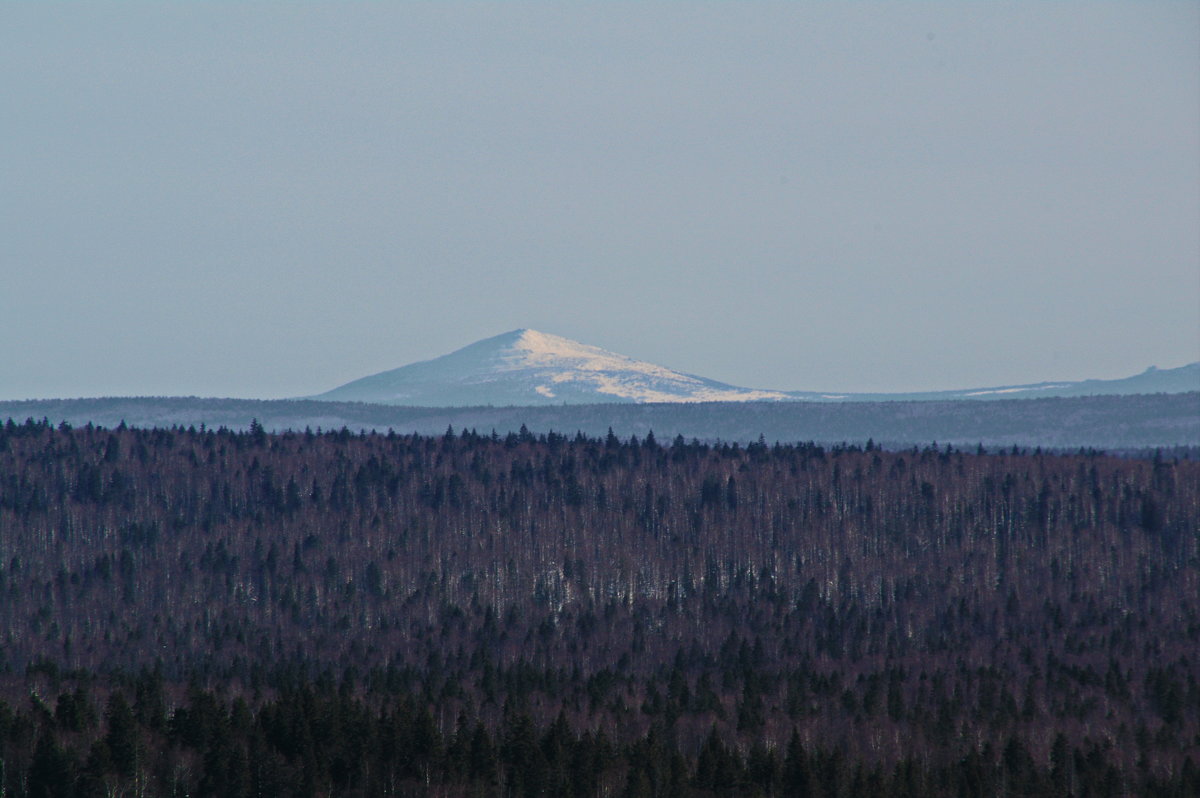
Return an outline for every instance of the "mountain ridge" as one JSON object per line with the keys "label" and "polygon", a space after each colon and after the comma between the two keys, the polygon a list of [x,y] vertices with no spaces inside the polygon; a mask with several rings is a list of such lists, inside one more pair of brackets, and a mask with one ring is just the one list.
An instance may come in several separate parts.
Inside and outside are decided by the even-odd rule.
{"label": "mountain ridge", "polygon": [[527,328],[520,328],[470,344],[447,354],[366,376],[305,399],[429,407],[506,406],[613,403],[785,402],[859,402],[973,400],[1187,392],[1200,390],[1200,362],[1166,370],[1152,366],[1137,375],[1111,380],[1054,381],[950,390],[895,393],[871,393],[773,390],[743,387],[679,371],[563,337]]}

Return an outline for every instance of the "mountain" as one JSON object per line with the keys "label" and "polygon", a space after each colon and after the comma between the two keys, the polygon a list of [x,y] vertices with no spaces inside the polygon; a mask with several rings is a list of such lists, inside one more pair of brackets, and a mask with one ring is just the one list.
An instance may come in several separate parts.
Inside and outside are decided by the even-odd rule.
{"label": "mountain", "polygon": [[969,401],[1024,398],[1071,397],[1185,393],[1200,391],[1200,361],[1176,368],[1162,369],[1152,366],[1139,374],[1125,378],[1103,380],[1063,381],[952,390],[905,393],[855,393],[841,394],[810,392],[788,392],[789,398],[810,401],[848,401],[869,402],[892,401],[940,401],[963,400]]}
{"label": "mountain", "polygon": [[562,337],[528,329],[519,329],[474,343],[444,356],[364,377],[309,399],[427,407],[508,406],[621,403],[673,403],[775,401],[848,402],[983,400],[1041,397],[1067,397],[1191,392],[1200,390],[1200,362],[1169,370],[1152,367],[1141,374],[1122,379],[1048,382],[956,390],[907,393],[848,393],[764,390],[736,386],[676,371]]}
{"label": "mountain", "polygon": [[728,402],[789,399],[785,392],[743,388],[683,373],[558,336],[527,329],[519,329],[474,343],[447,355],[362,378],[312,398],[329,401],[348,401],[417,406],[518,406],[609,403],[686,402]]}

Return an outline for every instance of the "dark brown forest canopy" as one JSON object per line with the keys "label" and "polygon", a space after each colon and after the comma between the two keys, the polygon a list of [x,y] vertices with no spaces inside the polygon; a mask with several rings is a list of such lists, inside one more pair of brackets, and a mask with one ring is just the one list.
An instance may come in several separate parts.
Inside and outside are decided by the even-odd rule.
{"label": "dark brown forest canopy", "polygon": [[[178,784],[227,795],[228,779],[253,779],[246,761],[266,762],[281,795],[330,788],[341,794],[416,794],[433,782],[452,794],[600,794],[797,794],[801,783],[817,794],[991,794],[1003,784],[1013,794],[1118,794],[1121,783],[1142,794],[1184,794],[1200,783],[1200,540],[1200,462],[928,447],[890,453],[872,447],[733,445],[535,434],[417,436],[210,430],[68,428],[30,422],[0,427],[0,687],[0,738],[10,794],[56,755],[73,785],[148,778],[168,790],[173,763],[191,762]],[[317,724],[321,712],[344,718],[298,749],[276,725]],[[591,756],[588,783],[571,781],[575,756]],[[123,741],[143,753],[136,763],[112,758]],[[239,776],[215,770],[241,756]],[[225,720],[195,727],[203,712]],[[90,761],[102,740],[110,758]]]}

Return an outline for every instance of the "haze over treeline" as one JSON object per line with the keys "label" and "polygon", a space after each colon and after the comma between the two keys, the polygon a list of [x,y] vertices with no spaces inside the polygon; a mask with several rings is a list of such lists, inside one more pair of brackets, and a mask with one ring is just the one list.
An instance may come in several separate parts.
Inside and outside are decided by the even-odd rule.
{"label": "haze over treeline", "polygon": [[244,430],[255,420],[270,431],[337,430],[441,434],[447,427],[505,434],[519,431],[522,425],[538,433],[561,432],[603,436],[610,428],[623,437],[653,433],[661,437],[749,443],[763,437],[768,443],[805,441],[865,444],[869,439],[888,448],[923,446],[935,441],[963,447],[988,446],[1066,449],[1092,448],[1127,451],[1200,446],[1200,393],[970,401],[813,403],[795,402],[613,404],[529,407],[397,407],[355,402],[328,402],[305,400],[254,400],[145,397],[0,402],[0,418],[37,419],[81,425],[156,427],[222,427]]}
{"label": "haze over treeline", "polygon": [[0,750],[8,794],[18,796],[142,788],[212,794],[481,795],[992,795],[1190,795],[1200,789],[1200,550],[1200,462],[970,451],[929,446],[896,453],[858,446],[697,444],[675,439],[460,433],[434,436],[243,432],[53,426],[32,422],[0,426],[0,691]]}

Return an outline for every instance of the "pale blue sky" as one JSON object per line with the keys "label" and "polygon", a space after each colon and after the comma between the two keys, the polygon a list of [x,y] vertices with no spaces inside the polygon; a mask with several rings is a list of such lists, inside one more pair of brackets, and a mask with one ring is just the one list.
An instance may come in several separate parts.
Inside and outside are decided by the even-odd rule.
{"label": "pale blue sky", "polygon": [[0,398],[151,394],[268,397],[310,394],[518,327],[533,327],[732,384],[785,390],[896,391],[1125,375],[1200,359],[1200,3],[673,3],[588,4],[13,4],[0,8]]}

